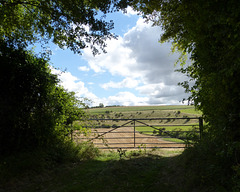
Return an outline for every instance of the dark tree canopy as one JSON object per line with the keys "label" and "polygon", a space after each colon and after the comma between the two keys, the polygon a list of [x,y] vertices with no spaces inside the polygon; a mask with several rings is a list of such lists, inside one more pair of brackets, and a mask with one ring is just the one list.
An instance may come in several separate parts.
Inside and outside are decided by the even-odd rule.
{"label": "dark tree canopy", "polygon": [[98,48],[104,49],[106,39],[115,37],[115,35],[109,32],[113,27],[113,21],[105,21],[105,14],[114,11],[127,7],[125,0],[107,0],[103,1],[93,0],[20,0],[0,0],[0,37],[6,39],[13,39],[18,44],[28,44],[38,41],[47,42],[51,40],[61,48],[65,47],[69,48],[76,53],[81,53],[81,50],[89,46],[91,47],[94,54],[98,54]]}
{"label": "dark tree canopy", "polygon": [[[191,87],[188,81],[181,83],[191,95],[189,99],[198,109],[202,110],[205,122],[206,122],[203,138],[193,149],[191,155],[196,157],[190,162],[197,171],[195,172],[199,177],[200,182],[204,187],[205,183],[202,179],[214,181],[209,191],[239,191],[240,176],[239,178],[240,169],[239,165],[240,159],[240,69],[240,0],[212,0],[208,1],[202,0],[137,0],[132,4],[137,10],[142,11],[145,17],[163,28],[163,34],[160,41],[172,41],[175,48],[182,52],[182,56],[189,54],[193,64],[187,67],[183,65],[181,71],[189,76],[195,83]],[[212,186],[221,186],[221,188],[214,187]]]}
{"label": "dark tree canopy", "polygon": [[1,64],[0,77],[0,87],[1,91],[0,98],[0,114],[1,118],[0,125],[0,154],[11,153],[12,151],[25,150],[49,146],[53,143],[55,139],[65,134],[68,127],[75,120],[85,115],[84,114],[81,108],[81,102],[76,98],[74,93],[65,91],[63,88],[58,86],[58,80],[56,76],[51,73],[48,63],[45,59],[36,56],[32,53],[21,48],[16,49],[13,44],[0,40],[0,58]]}
{"label": "dark tree canopy", "polygon": [[0,0],[0,48],[1,74],[0,83],[1,87],[0,102],[0,113],[1,117],[0,128],[0,153],[5,153],[15,151],[19,149],[43,147],[54,143],[54,139],[65,135],[69,125],[75,120],[80,118],[84,114],[80,107],[83,104],[75,97],[75,93],[70,93],[58,86],[58,78],[50,72],[48,61],[43,56],[39,57],[26,49],[30,44],[37,43],[45,44],[51,41],[56,44],[61,48],[68,48],[77,53],[81,53],[81,50],[90,45],[94,55],[98,53],[100,49],[104,50],[106,39],[116,37],[110,31],[113,27],[113,21],[105,22],[105,14],[127,8],[126,0],[108,0],[104,1],[92,0]]}
{"label": "dark tree canopy", "polygon": [[237,141],[240,136],[240,91],[239,87],[240,83],[239,77],[240,73],[240,57],[239,53],[240,47],[240,1],[236,0],[228,0],[230,1],[220,0],[207,1],[201,0],[190,1],[184,0],[162,0],[159,1],[153,0],[134,1],[135,9],[142,11],[146,18],[154,22],[154,24],[162,26],[164,32],[161,37],[161,41],[172,41],[174,46],[184,54],[188,53],[193,61],[192,65],[181,70],[196,82],[193,87],[189,87],[188,81],[181,84],[192,94],[189,99],[194,102],[195,106],[202,110],[206,120],[209,124],[215,135],[220,132],[227,141]]}

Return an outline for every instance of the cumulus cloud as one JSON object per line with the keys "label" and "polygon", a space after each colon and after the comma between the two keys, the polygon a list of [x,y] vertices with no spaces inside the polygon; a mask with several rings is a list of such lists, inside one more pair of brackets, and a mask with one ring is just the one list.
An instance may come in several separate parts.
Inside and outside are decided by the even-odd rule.
{"label": "cumulus cloud", "polygon": [[138,13],[138,12],[133,10],[132,7],[128,6],[123,14],[129,17],[131,17],[133,15],[137,15]]}
{"label": "cumulus cloud", "polygon": [[86,66],[81,66],[77,68],[79,69],[78,70],[86,72],[90,70],[90,68]]}
{"label": "cumulus cloud", "polygon": [[77,77],[73,76],[70,72],[63,72],[59,70],[52,68],[51,67],[51,72],[54,74],[58,75],[58,77],[60,80],[60,85],[64,87],[66,90],[75,92],[78,97],[84,97],[89,99],[93,101],[98,99],[98,97],[96,95],[89,91],[87,87],[86,87],[84,82],[80,81]]}
{"label": "cumulus cloud", "polygon": [[89,66],[94,72],[98,73],[109,72],[113,75],[128,76],[136,77],[140,77],[141,75],[136,72],[136,74],[135,72],[131,70],[137,68],[137,64],[135,58],[132,58],[131,55],[132,50],[130,48],[126,47],[125,48],[125,43],[123,37],[119,37],[117,41],[116,39],[108,40],[107,43],[108,47],[106,48],[107,52],[106,54],[101,54],[94,57],[92,54],[91,50],[89,49],[84,50],[83,56],[88,62]]}
{"label": "cumulus cloud", "polygon": [[[147,105],[148,98],[146,97],[138,97],[133,94],[129,92],[121,92],[111,96],[102,98],[97,97],[95,94],[88,90],[88,89],[85,85],[85,83],[81,81],[75,76],[74,76],[69,72],[63,72],[59,70],[52,68],[51,69],[52,73],[57,75],[60,80],[60,85],[61,85],[66,89],[69,91],[74,91],[78,97],[88,98],[92,101],[91,105],[93,106],[97,106],[100,104],[98,103],[103,103],[105,106],[110,105],[123,105],[127,106],[134,105]],[[127,78],[127,80],[123,81],[124,84],[124,82],[129,83]],[[90,85],[94,84],[91,82],[89,82]]]}
{"label": "cumulus cloud", "polygon": [[128,92],[119,92],[119,93],[113,96],[109,96],[105,102],[106,103],[109,105],[116,105],[133,106],[137,106],[148,105],[148,98],[146,97],[138,97],[133,94],[134,93]]}
{"label": "cumulus cloud", "polygon": [[160,27],[151,27],[151,24],[144,23],[142,19],[137,22],[137,26],[133,28],[127,33],[126,33],[124,37],[125,41],[125,46],[131,50],[130,57],[135,58],[137,65],[136,70],[141,73],[145,84],[158,83],[163,83],[167,85],[175,85],[181,78],[182,80],[182,75],[178,74],[174,72],[174,64],[177,59],[179,55],[170,53],[171,43],[167,43],[161,44],[158,41],[160,37],[161,31]]}
{"label": "cumulus cloud", "polygon": [[133,79],[128,77],[126,78],[120,82],[115,82],[111,81],[107,83],[101,85],[101,87],[105,89],[106,90],[110,88],[134,88],[138,86],[139,82],[139,80]]}
{"label": "cumulus cloud", "polygon": [[179,97],[180,95],[184,97],[185,93],[182,90],[182,88],[176,85],[168,86],[162,83],[158,83],[160,84],[151,84],[142,86],[135,88],[142,94],[151,96],[150,97],[150,99],[153,98],[157,99],[162,98],[168,99],[169,98],[175,98],[175,99]]}
{"label": "cumulus cloud", "polygon": [[[179,83],[188,79],[182,74],[173,71],[177,70],[174,65],[179,55],[171,53],[171,43],[160,44],[159,41],[161,32],[161,28],[156,26],[152,28],[151,23],[145,23],[143,19],[139,19],[135,27],[131,29],[122,37],[117,40],[112,40],[107,42],[108,47],[106,49],[108,54],[103,54],[93,57],[90,50],[84,50],[84,58],[88,61],[89,67],[97,73],[109,72],[114,76],[119,76],[123,78],[123,80],[119,82],[110,81],[99,86],[106,90],[112,88],[130,88],[134,89],[144,96],[143,103],[154,104],[179,104],[180,101],[187,96],[183,89],[177,85]],[[119,93],[120,94],[110,98],[113,104],[121,102],[134,104],[134,102],[124,102],[128,97],[132,99],[134,95],[126,94],[123,100],[113,101],[123,95]]]}

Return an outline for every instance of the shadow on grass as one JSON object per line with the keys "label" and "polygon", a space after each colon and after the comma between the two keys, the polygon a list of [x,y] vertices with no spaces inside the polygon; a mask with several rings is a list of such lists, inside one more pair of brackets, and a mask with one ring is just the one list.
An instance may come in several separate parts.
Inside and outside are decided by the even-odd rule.
{"label": "shadow on grass", "polygon": [[117,153],[104,154],[94,160],[75,163],[70,163],[59,165],[51,170],[45,170],[42,172],[35,175],[24,175],[20,178],[14,179],[6,183],[2,190],[13,191],[41,191],[74,192],[79,192],[84,191],[95,192],[136,191],[149,192],[153,191],[170,192],[178,192],[185,191],[186,183],[184,175],[184,170],[179,160],[181,156],[165,157],[154,154],[141,154],[132,152],[128,154],[122,159],[120,159]]}

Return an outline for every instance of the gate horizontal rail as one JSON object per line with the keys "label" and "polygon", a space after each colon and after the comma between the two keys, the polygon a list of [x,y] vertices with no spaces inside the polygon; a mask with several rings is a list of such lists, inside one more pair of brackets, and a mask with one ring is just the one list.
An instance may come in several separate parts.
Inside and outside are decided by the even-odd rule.
{"label": "gate horizontal rail", "polygon": [[87,119],[91,121],[92,120],[99,120],[97,121],[104,120],[111,120],[115,121],[119,120],[123,121],[136,120],[161,120],[176,119],[198,119],[202,117],[168,117],[170,118],[166,117],[164,118],[134,118],[130,119],[126,118],[120,119],[122,118],[117,119],[119,118],[108,118],[102,119],[104,118],[100,119],[102,118],[94,119]]}
{"label": "gate horizontal rail", "polygon": [[[71,138],[77,142],[85,141],[92,142],[96,145],[98,145],[100,149],[106,149],[129,148],[143,147],[148,148],[185,148],[186,139],[182,136],[193,133],[194,135],[198,134],[200,139],[202,138],[203,128],[203,121],[202,117],[192,117],[180,118],[176,117],[174,118],[171,117],[167,118],[145,118],[123,119],[89,119],[90,121],[95,122],[112,122],[112,124],[116,122],[119,124],[119,122],[128,121],[121,125],[116,125],[116,124],[109,126],[104,125],[86,126],[86,128],[92,128],[92,134],[88,137],[82,135],[76,132],[72,132]],[[172,142],[166,141],[164,144],[163,140],[167,138],[176,138],[185,142]],[[167,121],[167,122],[159,124],[154,123],[151,126],[150,122],[158,120]],[[182,131],[180,127],[191,127],[196,130],[186,130]],[[176,120],[185,120],[185,122],[172,124]],[[144,130],[138,130],[147,126],[152,131]],[[171,127],[177,129],[177,127],[181,130],[166,130]],[[102,143],[97,142],[97,140],[102,141]],[[190,122],[191,120],[195,120],[195,122]],[[127,131],[123,131],[124,129],[128,129]],[[148,141],[152,139],[152,143]],[[129,136],[130,133],[133,136]],[[148,121],[149,123],[143,122]],[[129,127],[131,129],[129,132]],[[169,121],[172,120],[172,122]]]}

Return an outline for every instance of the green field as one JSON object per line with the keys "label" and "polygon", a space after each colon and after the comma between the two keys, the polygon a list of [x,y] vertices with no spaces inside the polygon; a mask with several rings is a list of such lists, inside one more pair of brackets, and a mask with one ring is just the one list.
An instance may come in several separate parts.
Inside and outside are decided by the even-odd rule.
{"label": "green field", "polygon": [[[94,108],[86,109],[86,111],[89,115],[90,118],[95,119],[115,119],[115,121],[109,120],[103,121],[101,122],[107,124],[111,125],[115,124],[119,126],[120,125],[124,123],[124,121],[123,120],[120,124],[121,119],[143,119],[166,118],[182,118],[199,117],[201,116],[201,112],[195,110],[194,106],[178,105],[171,105],[167,106],[142,106],[120,107],[112,107]],[[198,120],[182,119],[159,119],[157,120],[149,120],[143,121],[146,123],[150,125],[158,125],[162,124],[163,126],[176,125],[174,124],[189,125],[193,125],[198,124]],[[137,124],[140,125],[142,124]]]}
{"label": "green field", "polygon": [[[189,131],[190,129],[194,129],[192,128],[199,126],[197,125],[192,125],[187,126],[172,126],[166,127],[162,126],[158,127],[156,126],[155,128],[143,126],[141,127],[136,127],[137,131],[145,133],[143,132],[147,131],[150,131],[151,133],[155,131],[153,130],[157,131],[159,129],[164,129],[164,131]],[[151,134],[147,132],[146,134]]]}
{"label": "green field", "polygon": [[194,106],[180,105],[166,105],[164,106],[130,106],[112,107],[94,108],[86,109],[86,111],[90,113],[92,115],[101,115],[106,113],[106,111],[110,111],[114,113],[121,113],[119,112],[126,113],[142,112],[161,111],[179,111],[183,113],[198,115],[201,115],[201,113],[197,111],[195,111]]}

